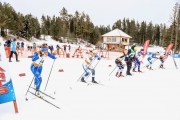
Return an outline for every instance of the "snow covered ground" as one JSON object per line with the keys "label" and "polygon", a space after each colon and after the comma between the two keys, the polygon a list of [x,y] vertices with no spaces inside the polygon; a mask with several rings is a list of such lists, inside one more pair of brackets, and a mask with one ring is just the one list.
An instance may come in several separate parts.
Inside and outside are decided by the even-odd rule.
{"label": "snow covered ground", "polygon": [[[12,101],[11,103],[0,104],[0,120],[31,120],[35,119],[46,120],[180,120],[180,83],[179,76],[180,70],[175,68],[172,57],[168,57],[164,65],[166,69],[158,69],[160,62],[157,60],[152,67],[156,70],[150,71],[143,68],[144,73],[133,73],[133,76],[130,76],[118,78],[115,77],[116,70],[109,76],[112,70],[115,68],[114,59],[101,59],[96,69],[96,80],[104,85],[87,85],[78,81],[78,79],[83,73],[82,65],[83,59],[77,58],[60,58],[56,59],[49,81],[46,92],[56,98],[55,100],[51,100],[50,98],[44,97],[61,108],[60,110],[47,103],[37,98],[29,93],[25,96],[28,87],[32,80],[33,76],[30,70],[31,60],[30,58],[20,58],[20,62],[12,62],[8,64],[13,82],[18,105],[19,113],[15,115]],[[44,62],[42,76],[43,80],[41,90],[44,91],[45,86],[53,63],[53,59],[48,59]],[[175,59],[177,63],[178,67],[180,67],[180,59]],[[19,73],[24,73],[27,75],[20,78]],[[117,57],[117,54],[111,54],[112,58]],[[126,68],[123,73],[125,76]],[[29,100],[25,101],[26,96]],[[14,57],[11,61],[15,61]],[[59,70],[63,70],[63,72],[59,72]],[[144,66],[146,59],[144,59]]]}

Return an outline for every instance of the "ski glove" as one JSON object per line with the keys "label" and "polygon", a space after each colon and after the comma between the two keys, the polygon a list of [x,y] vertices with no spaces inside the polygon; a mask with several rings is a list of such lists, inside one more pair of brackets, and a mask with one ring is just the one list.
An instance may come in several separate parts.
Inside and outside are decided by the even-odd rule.
{"label": "ski glove", "polygon": [[97,58],[97,60],[100,60],[100,58],[96,53],[95,58]]}
{"label": "ski glove", "polygon": [[89,60],[92,61],[94,59],[91,57],[89,57]]}
{"label": "ski glove", "polygon": [[43,57],[44,55],[41,51],[40,53],[40,57]]}

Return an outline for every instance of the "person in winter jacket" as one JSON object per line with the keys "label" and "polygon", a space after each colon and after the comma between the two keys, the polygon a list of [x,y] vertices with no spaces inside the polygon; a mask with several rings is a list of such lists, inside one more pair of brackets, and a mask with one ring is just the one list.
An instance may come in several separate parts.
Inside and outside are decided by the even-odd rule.
{"label": "person in winter jacket", "polygon": [[126,56],[125,59],[125,60],[127,67],[126,75],[132,75],[130,72],[130,71],[132,67],[132,62],[133,62],[136,50],[135,47],[136,49],[136,45],[133,45],[130,50],[129,48]]}
{"label": "person in winter jacket", "polygon": [[11,59],[14,52],[16,58],[16,62],[19,62],[18,57],[18,55],[16,51],[16,39],[13,39],[13,41],[11,41],[10,50],[9,62],[12,62]]}

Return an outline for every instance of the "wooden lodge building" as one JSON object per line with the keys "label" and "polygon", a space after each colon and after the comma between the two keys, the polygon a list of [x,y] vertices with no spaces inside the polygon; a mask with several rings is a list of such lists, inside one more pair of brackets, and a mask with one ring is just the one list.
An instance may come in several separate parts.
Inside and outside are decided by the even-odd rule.
{"label": "wooden lodge building", "polygon": [[102,34],[103,42],[103,47],[111,51],[123,51],[121,50],[125,49],[125,47],[129,45],[130,39],[131,38],[133,38],[121,30],[117,29],[115,29],[111,31],[103,35]]}

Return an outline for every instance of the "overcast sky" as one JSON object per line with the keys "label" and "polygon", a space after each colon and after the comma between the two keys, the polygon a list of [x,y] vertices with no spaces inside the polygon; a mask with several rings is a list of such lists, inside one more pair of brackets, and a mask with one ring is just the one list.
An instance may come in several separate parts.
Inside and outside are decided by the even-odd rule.
{"label": "overcast sky", "polygon": [[126,18],[133,19],[140,22],[144,21],[148,22],[152,21],[153,24],[157,24],[164,23],[168,25],[170,24],[170,16],[171,16],[173,12],[172,10],[175,5],[176,2],[180,3],[180,0],[0,0],[1,2],[5,2],[10,3],[13,8],[18,12],[25,14],[23,15],[31,13],[33,16],[37,16],[40,20],[42,14],[51,16],[56,15],[57,17],[64,6],[67,10],[69,14],[74,14],[76,10],[77,11],[81,13],[84,12],[84,13],[89,15],[92,21],[95,25],[106,25],[104,26],[110,25],[112,26],[114,22],[115,22],[120,19]]}

